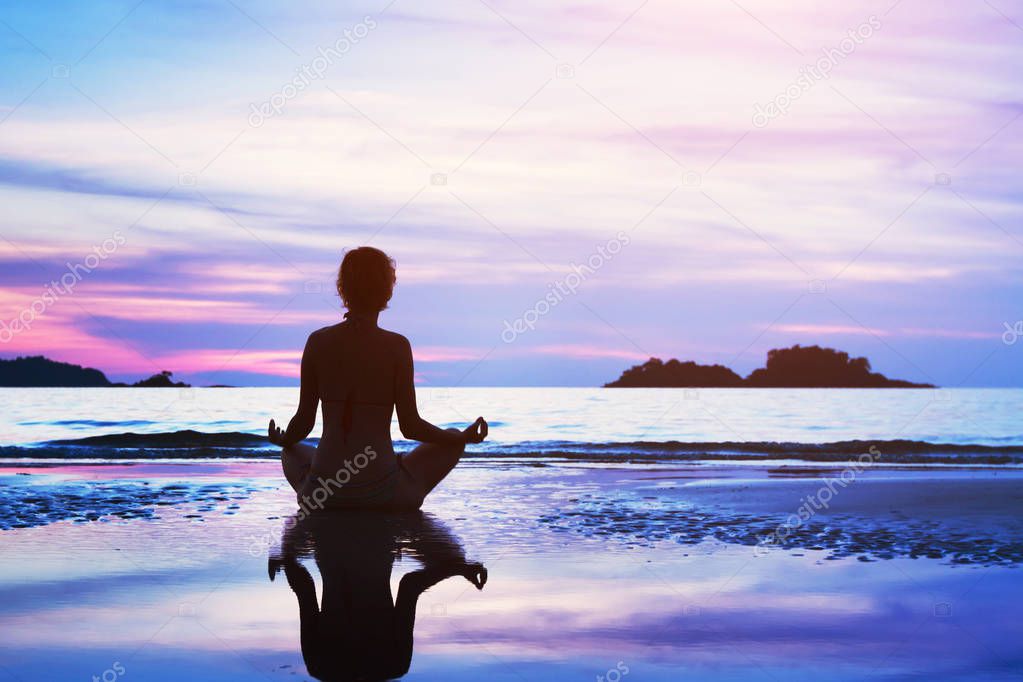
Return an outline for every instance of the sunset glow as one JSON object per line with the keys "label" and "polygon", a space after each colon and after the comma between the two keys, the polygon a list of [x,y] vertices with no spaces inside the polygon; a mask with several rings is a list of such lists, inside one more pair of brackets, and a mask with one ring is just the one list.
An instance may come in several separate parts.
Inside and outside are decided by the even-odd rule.
{"label": "sunset glow", "polygon": [[[798,343],[827,345],[869,358],[885,374],[946,385],[1020,385],[1023,369],[1001,336],[1020,319],[1023,234],[1018,174],[1023,136],[1019,59],[1023,43],[1023,2],[937,5],[910,0],[831,5],[763,0],[680,6],[662,2],[609,6],[529,2],[415,3],[197,3],[188,17],[166,1],[65,3],[60,13],[28,3],[0,11],[0,309],[5,332],[0,357],[31,354],[98,367],[116,380],[166,370],[195,383],[296,384],[298,357],[307,333],[341,319],[333,281],[343,249],[367,243],[389,252],[398,262],[398,288],[380,323],[411,338],[421,382],[439,385],[599,385],[649,356],[727,364],[744,373],[761,364],[766,350]],[[45,305],[33,304],[70,272],[74,289]],[[532,319],[524,333],[502,339],[507,323]]]}

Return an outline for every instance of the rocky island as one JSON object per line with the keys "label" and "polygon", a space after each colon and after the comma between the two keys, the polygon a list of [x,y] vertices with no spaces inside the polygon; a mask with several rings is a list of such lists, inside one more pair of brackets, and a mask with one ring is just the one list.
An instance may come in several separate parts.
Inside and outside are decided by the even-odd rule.
{"label": "rocky island", "polygon": [[7,387],[190,387],[187,383],[172,381],[172,372],[164,371],[132,384],[110,382],[104,373],[99,370],[68,363],[54,361],[42,356],[33,356],[4,360],[0,359],[0,386]]}
{"label": "rocky island", "polygon": [[607,383],[605,387],[744,387],[769,388],[934,388],[932,384],[923,384],[888,378],[879,373],[872,372],[869,360],[863,357],[851,358],[848,353],[815,345],[804,347],[797,345],[789,348],[768,351],[766,367],[753,371],[746,379],[723,365],[704,365],[672,359],[667,362],[654,358],[625,370],[617,380]]}

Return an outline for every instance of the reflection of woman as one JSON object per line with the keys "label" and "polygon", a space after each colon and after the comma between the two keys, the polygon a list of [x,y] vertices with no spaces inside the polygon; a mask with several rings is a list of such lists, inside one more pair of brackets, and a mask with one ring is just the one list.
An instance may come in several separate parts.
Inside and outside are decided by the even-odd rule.
{"label": "reflection of woman", "polygon": [[[308,505],[311,497],[316,506],[419,509],[425,496],[457,465],[467,443],[479,443],[487,437],[488,427],[482,416],[463,430],[438,428],[420,417],[416,403],[412,349],[405,337],[377,326],[378,315],[390,302],[395,282],[395,263],[383,252],[367,246],[347,252],[339,269],[336,287],[348,311],[343,322],[311,333],[301,360],[301,386],[298,410],[284,432],[271,419],[268,434],[272,443],[282,446],[282,462],[286,478],[298,494],[300,503]],[[423,444],[403,456],[394,454],[390,429],[394,410],[403,436]],[[317,448],[301,442],[314,427],[317,405],[322,403],[323,433]]]}
{"label": "reflection of woman", "polygon": [[[415,614],[418,597],[434,584],[460,574],[481,590],[487,581],[487,572],[481,563],[467,563],[460,543],[442,523],[420,511],[398,514],[368,511],[326,511],[314,513],[286,527],[280,551],[271,554],[268,568],[271,581],[282,568],[299,602],[301,650],[309,673],[320,680],[364,680],[387,679],[406,674],[411,663]],[[402,577],[396,599],[392,599],[390,580],[395,555],[413,555],[423,567]],[[318,603],[313,578],[298,558],[313,555],[322,579],[322,600]]]}

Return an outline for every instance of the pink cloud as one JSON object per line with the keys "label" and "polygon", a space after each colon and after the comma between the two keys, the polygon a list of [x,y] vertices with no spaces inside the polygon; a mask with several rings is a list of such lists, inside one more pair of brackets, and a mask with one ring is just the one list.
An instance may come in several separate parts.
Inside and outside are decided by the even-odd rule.
{"label": "pink cloud", "polygon": [[486,350],[449,346],[421,346],[412,348],[415,361],[420,362],[445,362],[478,360],[486,355]]}
{"label": "pink cloud", "polygon": [[990,339],[1001,338],[1001,333],[950,329],[918,328],[899,328],[898,333],[909,336],[920,336],[950,338],[963,339]]}
{"label": "pink cloud", "polygon": [[160,362],[169,368],[185,373],[194,373],[215,372],[223,370],[249,372],[277,376],[298,378],[301,358],[301,349],[291,350],[262,350],[198,349],[169,354],[160,356]]}
{"label": "pink cloud", "polygon": [[24,355],[45,355],[53,359],[116,373],[128,372],[153,373],[163,370],[154,360],[139,352],[132,346],[116,338],[110,339],[91,335],[66,316],[48,314],[32,320],[28,329],[13,334],[8,342],[0,344],[0,353],[11,356]]}
{"label": "pink cloud", "polygon": [[812,335],[867,335],[884,337],[891,336],[915,336],[963,339],[991,339],[1000,338],[1000,333],[979,331],[951,329],[905,327],[890,329],[871,328],[852,325],[796,324],[777,324],[772,329],[783,332]]}
{"label": "pink cloud", "polygon": [[[219,298],[207,298],[168,294],[166,288],[157,290],[130,285],[95,284],[85,281],[77,283],[74,293],[58,297],[41,315],[50,316],[62,309],[81,317],[87,317],[88,313],[133,321],[198,322],[214,320],[222,324],[311,324],[322,323],[325,317],[321,311],[312,312],[285,310],[277,312],[272,305]],[[0,319],[11,320],[44,295],[44,285],[35,286],[8,287],[0,289]],[[198,292],[208,291],[203,283],[189,285]]]}
{"label": "pink cloud", "polygon": [[592,359],[611,358],[631,360],[646,360],[651,356],[643,352],[609,348],[579,344],[556,344],[552,345],[545,345],[529,348],[529,351],[545,355],[551,355],[567,357],[577,359]]}
{"label": "pink cloud", "polygon": [[890,332],[880,329],[874,329],[853,325],[798,324],[778,324],[772,328],[777,331],[797,334],[816,335],[856,335],[889,336]]}

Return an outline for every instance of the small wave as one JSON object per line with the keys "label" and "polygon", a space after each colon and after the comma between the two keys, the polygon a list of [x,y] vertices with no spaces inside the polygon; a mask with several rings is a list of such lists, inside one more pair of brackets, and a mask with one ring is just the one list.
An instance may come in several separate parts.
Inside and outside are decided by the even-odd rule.
{"label": "small wave", "polygon": [[[992,445],[932,442],[912,440],[850,440],[823,443],[761,442],[653,442],[649,441],[592,443],[571,441],[527,441],[515,443],[490,442],[471,448],[467,457],[529,459],[557,459],[598,462],[677,462],[717,460],[734,461],[769,461],[844,462],[870,455],[872,461],[881,465],[910,464],[1023,464],[1023,445]],[[0,459],[184,459],[277,457],[277,449],[264,435],[241,432],[206,432],[183,430],[163,433],[118,433],[16,446],[0,447]],[[399,441],[394,444],[397,451],[408,451],[415,443]]]}
{"label": "small wave", "polygon": [[204,459],[247,458],[277,456],[277,446],[272,445],[265,436],[240,432],[201,432],[193,430],[183,430],[174,432],[154,433],[138,433],[132,432],[100,435],[81,438],[57,440],[28,445],[0,447],[0,460],[19,459],[123,460],[130,459]]}
{"label": "small wave", "polygon": [[144,448],[176,448],[217,447],[255,448],[269,445],[267,437],[241,432],[201,432],[193,430],[183,430],[173,432],[144,434],[135,432],[101,435],[75,439],[48,441],[42,446]]}
{"label": "small wave", "polygon": [[992,447],[981,445],[957,445],[914,443],[908,446],[905,441],[847,441],[843,442],[814,444],[794,443],[618,443],[611,444],[547,443],[491,446],[485,449],[484,457],[530,458],[537,457],[585,462],[668,463],[724,461],[741,462],[782,462],[841,463],[859,460],[862,455],[870,455],[870,462],[882,466],[909,464],[980,465],[1023,465],[1023,446]]}
{"label": "small wave", "polygon": [[[464,429],[466,424],[465,421],[458,421],[454,422],[449,422],[438,424],[439,428],[450,429],[455,429],[460,430]],[[505,422],[497,421],[488,421],[488,426],[493,429],[506,426]]]}
{"label": "small wave", "polygon": [[497,449],[487,455],[513,454],[516,450],[521,457],[537,452],[545,457],[581,460],[654,462],[724,460],[739,461],[788,460],[814,462],[847,462],[868,454],[872,461],[880,465],[905,464],[1023,464],[1023,445],[992,446],[979,444],[957,444],[895,439],[891,440],[855,440],[815,443],[759,441],[753,442],[651,442],[647,441],[608,443],[545,442],[522,443],[512,446],[490,446]]}
{"label": "small wave", "polygon": [[878,440],[855,439],[851,440],[813,443],[774,441],[726,441],[694,442],[672,441],[642,441],[585,443],[570,441],[537,441],[520,443],[516,447],[532,448],[538,446],[576,451],[581,450],[597,452],[642,452],[670,454],[701,453],[730,454],[748,453],[778,455],[808,455],[826,453],[857,455],[870,452],[873,447],[881,452],[881,456],[920,453],[1008,453],[1023,455],[1023,445],[990,445],[963,443],[940,443],[906,439]]}
{"label": "small wave", "polygon": [[117,426],[126,427],[151,425],[157,423],[152,421],[144,420],[110,421],[90,420],[58,420],[54,421],[31,421],[19,422],[18,424],[24,426],[49,426],[90,427],[113,427]]}

